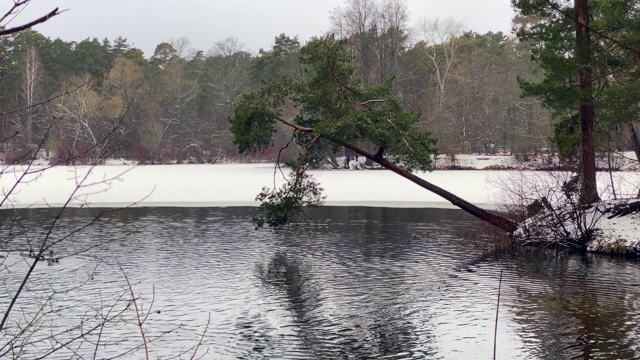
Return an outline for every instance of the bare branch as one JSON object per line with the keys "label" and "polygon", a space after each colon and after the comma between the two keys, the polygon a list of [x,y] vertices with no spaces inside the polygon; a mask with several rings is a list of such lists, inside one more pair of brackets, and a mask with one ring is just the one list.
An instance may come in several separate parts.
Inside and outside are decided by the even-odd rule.
{"label": "bare branch", "polygon": [[211,315],[209,312],[208,319],[208,320],[204,330],[197,345],[196,346],[193,354],[190,359],[193,360],[197,354],[199,348],[203,341],[205,335],[209,327],[211,319]]}
{"label": "bare branch", "polygon": [[57,15],[62,14],[57,7],[54,10],[47,14],[37,19],[25,24],[15,27],[3,30],[0,30],[0,36],[16,33],[30,28],[36,25],[44,22]]}
{"label": "bare branch", "polygon": [[136,314],[137,324],[140,330],[141,335],[145,351],[146,359],[147,360],[151,359],[149,357],[148,345],[145,334],[143,329],[143,325],[136,298],[131,284],[128,277],[121,264],[117,262],[120,269],[125,279],[130,292],[132,302],[134,306]]}

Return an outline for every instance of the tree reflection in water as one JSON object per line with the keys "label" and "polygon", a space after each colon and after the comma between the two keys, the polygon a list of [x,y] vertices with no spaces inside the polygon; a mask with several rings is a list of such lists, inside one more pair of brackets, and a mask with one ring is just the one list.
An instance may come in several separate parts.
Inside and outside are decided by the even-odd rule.
{"label": "tree reflection in water", "polygon": [[[519,325],[517,331],[537,359],[640,359],[640,330],[637,325],[640,321],[639,308],[628,302],[639,298],[640,291],[630,283],[640,285],[638,278],[627,278],[623,275],[636,272],[639,263],[622,259],[618,261],[609,257],[594,255],[579,256],[536,251],[529,249],[493,249],[464,264],[478,266],[483,264],[505,268],[505,278],[516,298],[521,301],[509,305],[509,311],[513,313],[512,320]],[[603,275],[604,279],[595,278],[594,274]]]}
{"label": "tree reflection in water", "polygon": [[[337,323],[331,316],[331,311],[322,308],[327,300],[322,297],[321,287],[313,278],[312,268],[304,263],[300,258],[276,251],[266,266],[260,264],[256,266],[256,274],[264,286],[273,290],[286,298],[287,308],[293,318],[293,324],[306,352],[313,358],[349,358],[364,359],[381,356],[402,354],[408,358],[418,346],[419,338],[412,323],[403,317],[402,305],[377,302],[370,303],[368,308],[363,308],[360,316],[351,316],[351,324]],[[429,355],[433,355],[436,351],[429,351]]]}

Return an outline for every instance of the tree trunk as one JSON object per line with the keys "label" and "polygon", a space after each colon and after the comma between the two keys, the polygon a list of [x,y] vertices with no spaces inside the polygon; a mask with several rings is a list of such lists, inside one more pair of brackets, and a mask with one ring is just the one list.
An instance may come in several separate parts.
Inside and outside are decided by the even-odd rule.
{"label": "tree trunk", "polygon": [[379,164],[386,169],[391,171],[409,180],[423,188],[436,194],[449,201],[456,206],[479,219],[489,223],[511,234],[516,231],[518,227],[517,223],[509,219],[476,206],[457,196],[421,178],[391,162],[383,158],[381,153],[374,154],[341,139],[328,136],[324,136],[329,140],[369,159]]}
{"label": "tree trunk", "polygon": [[627,123],[627,127],[629,134],[630,140],[632,144],[634,152],[636,156],[638,162],[640,162],[640,141],[638,138],[636,130],[633,122],[629,122]]}
{"label": "tree trunk", "polygon": [[588,4],[588,0],[574,0],[574,4],[576,20],[576,56],[580,66],[578,73],[579,87],[581,94],[581,98],[579,110],[580,131],[580,202],[583,204],[591,204],[600,200],[597,189],[595,157],[595,144],[594,137],[595,119],[592,94],[591,47],[589,25]]}
{"label": "tree trunk", "polygon": [[[633,146],[633,149],[636,156],[637,161],[640,162],[640,141],[638,138],[637,133],[635,129],[634,123],[631,121],[627,123],[627,128],[629,132],[630,139]],[[636,196],[638,198],[640,198],[640,187]]]}
{"label": "tree trunk", "polygon": [[[518,228],[518,224],[514,221],[476,206],[457,196],[419,177],[391,162],[383,158],[384,147],[382,145],[375,154],[353,144],[336,137],[329,135],[320,135],[324,138],[336,144],[363,156],[379,164],[386,169],[391,171],[409,180],[423,188],[440,196],[449,201],[456,206],[479,219],[489,223],[510,234],[514,233]],[[276,120],[301,132],[311,133],[315,132],[313,128],[303,127],[289,121],[281,117],[276,117]]]}
{"label": "tree trunk", "polygon": [[329,154],[328,156],[327,154],[326,162],[330,164],[334,169],[339,169],[338,161],[337,160],[333,154]]}

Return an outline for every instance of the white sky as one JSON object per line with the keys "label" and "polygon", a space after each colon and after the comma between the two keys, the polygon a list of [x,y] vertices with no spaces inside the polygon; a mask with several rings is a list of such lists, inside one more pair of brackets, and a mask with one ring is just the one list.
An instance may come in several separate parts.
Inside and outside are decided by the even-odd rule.
{"label": "white sky", "polygon": [[[144,51],[146,56],[152,55],[156,45],[169,39],[185,36],[190,39],[192,48],[208,50],[217,42],[228,37],[237,37],[249,52],[256,52],[260,48],[270,48],[274,37],[281,33],[291,36],[298,35],[302,42],[315,35],[320,35],[329,28],[329,12],[337,6],[343,5],[343,0],[32,0],[31,4],[10,25],[17,25],[28,21],[57,7],[68,11],[36,27],[38,31],[52,38],[59,37],[67,41],[83,39],[89,37],[105,38],[126,37],[130,43]],[[469,29],[482,33],[489,31],[502,31],[509,34],[513,13],[509,0],[407,0],[412,25],[419,18],[440,18],[453,17],[465,23]],[[9,0],[4,0],[0,10],[6,11]]]}

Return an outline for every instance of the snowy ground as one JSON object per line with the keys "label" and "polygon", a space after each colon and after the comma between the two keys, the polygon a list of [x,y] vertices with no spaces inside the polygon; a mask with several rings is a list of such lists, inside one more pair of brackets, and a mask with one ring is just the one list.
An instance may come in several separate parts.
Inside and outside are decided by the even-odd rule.
{"label": "snowy ground", "polygon": [[[140,206],[256,206],[255,197],[263,186],[273,187],[274,180],[274,166],[270,164],[238,164],[234,165],[178,165],[122,166],[108,165],[93,167],[59,166],[27,176],[8,197],[3,207],[28,207],[61,206],[72,196],[71,206],[116,207],[133,204]],[[326,205],[349,206],[428,207],[452,207],[449,203],[437,196],[388,171],[379,170],[365,171],[342,170],[338,171],[311,171],[325,189]],[[497,188],[490,185],[489,178],[501,173],[486,171],[435,171],[419,174],[424,178],[470,201],[486,207],[496,207]],[[0,179],[0,187],[5,195],[9,192],[25,168],[16,166],[6,168]],[[275,175],[278,184],[283,180],[279,170]],[[82,185],[76,190],[78,184]]]}
{"label": "snowy ground", "polygon": [[[263,186],[273,187],[274,181],[274,166],[270,164],[233,164],[229,165],[164,165],[142,166],[105,165],[93,167],[83,166],[60,166],[51,168],[31,167],[30,173],[11,191],[26,167],[16,166],[5,167],[0,178],[0,188],[7,198],[2,207],[26,207],[61,206],[72,196],[70,206],[99,206],[114,207],[131,205],[144,206],[249,206],[256,205],[254,198]],[[356,171],[351,170],[329,171],[310,171],[320,182],[325,191],[327,205],[350,206],[425,207],[453,207],[447,201],[388,171],[382,170]],[[492,171],[451,171],[440,170],[427,173],[418,173],[421,177],[473,203],[486,207],[495,208],[505,201],[500,188],[504,182],[514,182],[524,178],[545,178],[545,174],[538,172]],[[626,196],[637,194],[640,179],[640,172],[616,172],[612,174],[617,193]],[[609,187],[609,173],[598,173],[601,191],[606,192]],[[282,176],[279,170],[275,175],[277,184],[281,184]]]}
{"label": "snowy ground", "polygon": [[588,250],[595,252],[628,253],[640,254],[640,213],[635,213],[624,216],[609,218],[605,216],[598,221],[597,226],[601,231],[596,234],[595,238],[589,245]]}
{"label": "snowy ground", "polygon": [[[521,156],[509,155],[500,155],[459,154],[452,157],[449,155],[439,155],[435,160],[435,165],[436,169],[447,169],[456,168],[486,170],[508,170],[512,169],[519,170],[536,170],[541,169],[554,168],[559,166],[559,159],[546,154],[542,154],[535,156],[531,155],[526,161]],[[628,171],[640,171],[640,164],[637,160],[633,152],[614,153],[611,159],[611,167],[617,170]],[[597,160],[597,167],[603,169],[609,169],[609,160],[600,156]]]}
{"label": "snowy ground", "polygon": [[[531,155],[525,160],[522,155],[502,154],[489,155],[485,154],[458,154],[452,155],[437,155],[434,159],[434,165],[435,169],[444,170],[457,170],[461,169],[468,170],[543,170],[551,168],[556,169],[560,164],[559,159],[546,154]],[[607,159],[604,155],[597,156],[597,167],[601,169],[608,169],[610,160],[612,169],[622,171],[640,171],[640,164],[637,160],[634,152],[620,152],[612,155],[611,159]],[[123,165],[127,166],[138,164],[133,160],[129,160],[128,159],[105,159],[104,165],[116,166]],[[365,157],[361,157],[357,160],[350,161],[350,169],[357,169],[361,168],[365,161]],[[49,161],[43,158],[37,158],[32,165],[45,166],[49,165]],[[342,165],[344,161],[344,157],[339,157],[335,159]],[[226,165],[234,164],[239,166],[239,163],[227,163]]]}

